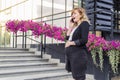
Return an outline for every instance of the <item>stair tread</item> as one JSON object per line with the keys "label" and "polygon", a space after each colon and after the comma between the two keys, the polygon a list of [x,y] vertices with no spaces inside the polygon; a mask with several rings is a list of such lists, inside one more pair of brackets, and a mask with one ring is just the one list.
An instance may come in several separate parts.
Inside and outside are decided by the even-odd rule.
{"label": "stair tread", "polygon": [[2,53],[7,54],[13,54],[22,53],[20,54],[28,53],[26,54],[31,53],[36,53],[33,51],[1,51],[0,49],[0,54],[4,54]]}
{"label": "stair tread", "polygon": [[48,60],[16,60],[18,61],[12,60],[14,61],[0,61],[0,64],[11,64],[18,63],[16,64],[21,63],[25,64],[24,63],[26,64],[27,63],[34,63],[41,62],[39,63],[48,62]]}
{"label": "stair tread", "polygon": [[35,58],[32,59],[28,58],[24,59],[0,59],[0,63],[3,62],[15,62],[19,61],[17,62],[24,61],[48,61],[50,59],[45,59],[37,58],[33,59]]}
{"label": "stair tread", "polygon": [[18,57],[20,58],[16,57],[12,58],[14,57],[8,57],[6,58],[5,56],[4,58],[0,58],[0,60],[22,60],[27,59],[25,60],[29,59],[28,60],[36,59],[40,59],[40,57]]}
{"label": "stair tread", "polygon": [[0,70],[0,75],[3,74],[8,74],[12,73],[10,74],[14,73],[18,73],[22,72],[20,73],[25,72],[38,71],[40,71],[47,70],[45,71],[50,70],[56,70],[63,69],[64,71],[64,67],[48,67],[38,68],[40,67],[36,68],[28,68],[30,67],[27,68],[15,69],[4,70]]}
{"label": "stair tread", "polygon": [[4,48],[0,47],[0,50],[23,50],[21,51],[26,50],[30,50],[27,48],[14,48],[8,47],[10,48]]}
{"label": "stair tread", "polygon": [[69,74],[65,71],[54,71],[56,72],[47,73],[49,72],[45,73],[35,73],[37,74],[34,73],[26,75],[23,74],[23,75],[10,76],[6,77],[0,78],[0,80],[22,80],[36,78],[40,78],[53,77],[58,76],[67,75]]}
{"label": "stair tread", "polygon": [[30,79],[26,79],[29,80],[74,80],[72,77],[72,75],[63,75],[61,76],[49,77],[44,78],[40,79],[42,78]]}
{"label": "stair tread", "polygon": [[18,55],[14,55],[16,56],[0,56],[0,59],[9,58],[17,58],[30,57],[37,57],[35,58],[39,57],[40,58],[42,56],[38,55],[20,55],[22,56]]}
{"label": "stair tread", "polygon": [[34,51],[30,51],[20,50],[0,50],[0,52],[32,52]]}
{"label": "stair tread", "polygon": [[19,66],[9,66],[11,67],[7,66],[9,67],[5,66],[6,67],[0,67],[0,70],[4,70],[15,69],[23,69],[24,68],[25,69],[29,67],[30,68],[41,68],[46,67],[44,68],[48,67],[46,68],[51,67],[59,67],[55,64],[47,64],[49,65],[45,64],[47,65],[43,64],[45,65],[35,64],[37,65],[27,65],[21,66],[23,65]]}
{"label": "stair tread", "polygon": [[5,56],[35,56],[35,54],[0,54],[0,57]]}
{"label": "stair tread", "polygon": [[[64,75],[66,76],[62,76],[50,77],[44,78],[40,79],[42,78],[30,79],[26,79],[28,80],[74,80],[72,77],[72,75]],[[90,74],[86,74],[86,80],[94,80],[93,75]]]}
{"label": "stair tread", "polygon": [[[50,64],[54,64],[54,63],[42,62],[38,62],[34,63],[36,62],[33,63],[29,62],[31,63],[26,62],[28,63],[22,63],[24,62],[20,63],[16,63],[12,64],[14,63],[10,64],[5,64],[7,63],[3,64],[5,63],[0,63],[0,67],[8,66],[6,67],[15,66],[19,66],[32,65],[36,65],[40,64],[38,65]],[[56,62],[55,64],[57,64]]]}

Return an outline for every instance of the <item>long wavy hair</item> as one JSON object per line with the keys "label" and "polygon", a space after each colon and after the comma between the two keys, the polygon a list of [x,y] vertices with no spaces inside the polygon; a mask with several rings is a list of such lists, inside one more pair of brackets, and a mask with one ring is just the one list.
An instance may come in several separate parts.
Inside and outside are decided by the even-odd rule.
{"label": "long wavy hair", "polygon": [[[86,13],[85,9],[81,8],[75,8],[71,11],[71,15],[76,11],[80,12],[79,13],[82,17],[80,19],[81,22],[86,21],[90,24],[90,22],[86,14]],[[75,26],[79,24],[78,23],[74,23]]]}

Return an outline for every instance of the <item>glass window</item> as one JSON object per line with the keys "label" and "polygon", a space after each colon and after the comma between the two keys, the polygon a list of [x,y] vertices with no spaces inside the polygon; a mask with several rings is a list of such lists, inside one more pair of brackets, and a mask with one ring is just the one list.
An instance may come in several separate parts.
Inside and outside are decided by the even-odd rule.
{"label": "glass window", "polygon": [[46,23],[52,25],[52,21],[46,21]]}
{"label": "glass window", "polygon": [[[23,17],[25,17],[24,15],[25,13],[24,4],[19,4],[17,7],[17,14],[16,19],[22,20],[26,18]],[[15,12],[15,11],[14,10],[14,12]]]}
{"label": "glass window", "polygon": [[69,17],[65,20],[67,20],[66,23],[66,27],[69,28],[69,24],[70,18]]}
{"label": "glass window", "polygon": [[67,11],[72,10],[73,6],[73,0],[67,0],[67,10],[66,8]]}
{"label": "glass window", "polygon": [[33,11],[33,3],[32,5],[33,1],[31,0],[29,0],[22,5],[24,10],[22,13],[24,15],[24,19],[32,19],[33,17],[32,13],[33,13],[32,9]]}
{"label": "glass window", "polygon": [[[19,3],[23,3],[28,0],[11,0],[11,4],[11,5],[15,5]],[[7,3],[10,4],[10,2],[8,3],[8,0],[6,0]]]}
{"label": "glass window", "polygon": [[52,0],[43,0],[42,4],[43,2],[42,7],[42,13],[43,11],[42,16],[52,15]]}
{"label": "glass window", "polygon": [[46,16],[42,18],[42,22],[43,21],[47,22],[52,21],[52,16]]}
{"label": "glass window", "polygon": [[53,19],[61,18],[65,18],[65,12],[63,13],[61,13],[53,16]]}
{"label": "glass window", "polygon": [[6,7],[6,0],[1,0],[1,10],[5,9]]}
{"label": "glass window", "polygon": [[33,19],[36,18],[40,17],[41,15],[41,0],[32,0],[32,4],[31,2],[32,6],[32,15]]}
{"label": "glass window", "polygon": [[2,0],[0,0],[0,11],[2,7]]}
{"label": "glass window", "polygon": [[57,25],[55,26],[60,27],[64,28],[65,26],[65,19],[64,18],[62,19],[54,20],[53,23],[53,25]]}
{"label": "glass window", "polygon": [[54,5],[53,3],[54,7],[54,13],[55,13],[65,12],[65,0],[54,0]]}
{"label": "glass window", "polygon": [[17,19],[17,15],[18,9],[17,8],[19,7],[16,6],[14,7],[12,7],[11,14],[11,19]]}
{"label": "glass window", "polygon": [[12,0],[3,0],[7,2],[5,2],[5,7],[7,8],[11,6],[11,4]]}

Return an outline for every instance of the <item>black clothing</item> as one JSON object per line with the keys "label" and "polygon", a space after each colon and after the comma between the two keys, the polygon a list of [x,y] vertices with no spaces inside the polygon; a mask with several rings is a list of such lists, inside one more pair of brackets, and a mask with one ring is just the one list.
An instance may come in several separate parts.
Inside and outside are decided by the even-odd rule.
{"label": "black clothing", "polygon": [[[85,72],[87,68],[87,51],[86,44],[88,40],[89,26],[90,26],[88,22],[87,21],[83,21],[77,28],[74,32],[72,37],[72,41],[74,41],[76,45],[65,48],[66,58],[66,69],[68,72],[72,72],[72,75],[74,79],[79,80],[85,80]],[[66,36],[67,41],[69,38],[69,36]]]}

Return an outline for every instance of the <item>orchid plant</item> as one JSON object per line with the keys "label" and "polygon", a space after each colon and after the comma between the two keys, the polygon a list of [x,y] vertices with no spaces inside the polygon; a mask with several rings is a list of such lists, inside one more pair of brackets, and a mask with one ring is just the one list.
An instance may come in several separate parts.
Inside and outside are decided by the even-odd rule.
{"label": "orchid plant", "polygon": [[114,73],[118,73],[118,65],[120,62],[120,41],[112,41],[108,42],[109,47],[108,45],[108,49],[107,53],[109,57],[109,61],[111,65],[111,67]]}

